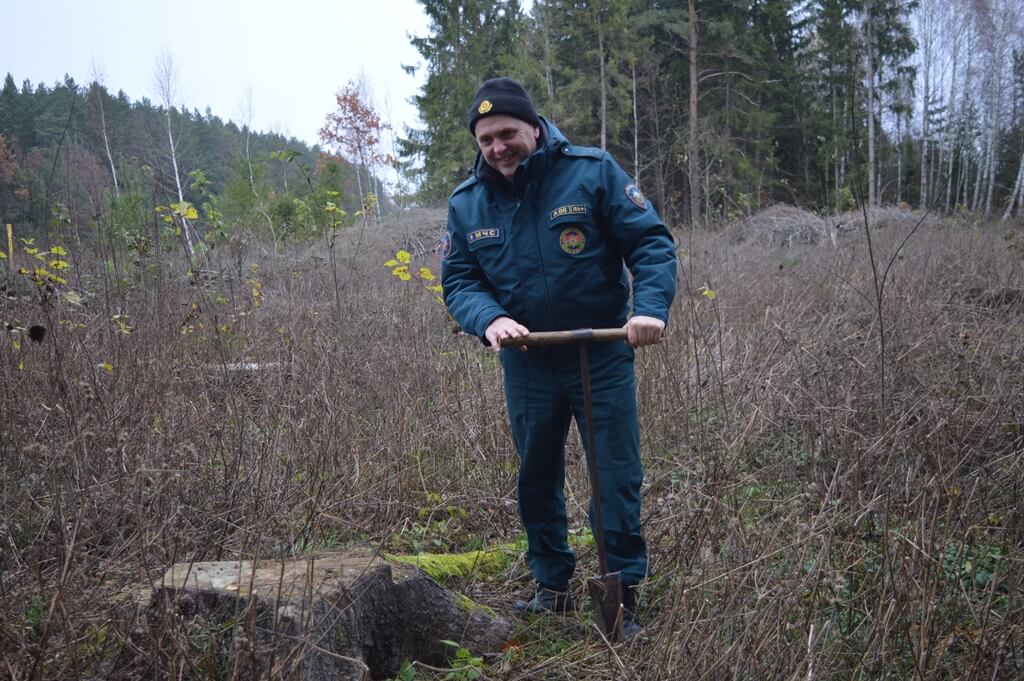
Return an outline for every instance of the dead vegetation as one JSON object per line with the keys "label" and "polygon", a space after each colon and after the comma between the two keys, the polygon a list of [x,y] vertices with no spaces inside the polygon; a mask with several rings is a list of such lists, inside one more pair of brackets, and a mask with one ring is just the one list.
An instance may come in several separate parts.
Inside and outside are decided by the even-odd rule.
{"label": "dead vegetation", "polygon": [[[1024,675],[1024,546],[1020,515],[1024,485],[1024,326],[1020,237],[991,225],[925,224],[897,254],[912,224],[899,222],[872,235],[879,277],[886,273],[881,310],[863,231],[855,226],[841,239],[732,239],[730,234],[678,234],[686,254],[670,335],[661,346],[638,353],[639,392],[646,463],[645,523],[654,573],[643,593],[646,642],[611,648],[602,641],[588,615],[522,623],[500,658],[455,660],[447,670],[410,666],[414,679],[815,679],[906,678],[1011,679]],[[146,624],[125,595],[175,562],[293,556],[357,542],[398,552],[467,550],[515,542],[519,533],[514,500],[516,461],[505,419],[498,365],[475,339],[453,335],[444,308],[415,280],[401,282],[381,264],[403,246],[413,252],[412,268],[439,269],[434,244],[443,214],[420,214],[410,223],[351,230],[338,242],[334,267],[324,244],[274,257],[257,249],[214,257],[215,266],[233,274],[192,286],[179,259],[144,262],[82,306],[1,301],[3,321],[27,329],[27,316],[51,329],[42,344],[8,333],[0,347],[0,520],[0,640],[4,673],[13,679],[232,678],[236,630]],[[500,576],[453,576],[450,586],[507,615],[512,598],[530,587],[521,558]],[[572,526],[585,535],[588,489],[579,446],[570,447],[567,495]],[[275,372],[247,372],[242,389],[227,367],[242,362],[274,362]],[[596,569],[596,555],[583,541],[575,589]],[[795,234],[819,229],[809,218]]]}

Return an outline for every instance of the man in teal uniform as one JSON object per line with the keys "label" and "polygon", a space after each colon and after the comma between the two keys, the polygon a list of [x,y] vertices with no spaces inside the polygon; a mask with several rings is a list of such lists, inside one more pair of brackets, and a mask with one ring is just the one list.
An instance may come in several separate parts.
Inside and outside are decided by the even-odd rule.
{"label": "man in teal uniform", "polygon": [[514,80],[499,77],[482,83],[469,114],[469,127],[480,147],[472,176],[455,189],[449,200],[448,225],[443,248],[442,276],[446,306],[460,326],[500,354],[512,431],[521,462],[518,484],[519,511],[528,537],[527,559],[538,585],[532,599],[516,605],[527,612],[565,612],[573,607],[568,584],[575,567],[575,556],[568,544],[564,489],[564,452],[571,419],[586,433],[578,352],[572,347],[501,348],[501,342],[541,331],[625,326],[629,343],[598,343],[590,348],[593,417],[609,571],[622,572],[627,636],[637,632],[634,586],[648,575],[646,547],[641,531],[640,492],[642,477],[634,375],[634,348],[660,342],[675,292],[676,258],[670,232],[630,178],[608,153],[572,145],[553,124],[538,116],[526,91]]}

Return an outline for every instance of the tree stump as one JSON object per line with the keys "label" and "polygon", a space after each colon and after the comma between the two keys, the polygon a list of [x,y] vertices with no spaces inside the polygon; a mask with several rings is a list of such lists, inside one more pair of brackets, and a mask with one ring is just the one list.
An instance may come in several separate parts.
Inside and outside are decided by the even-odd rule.
{"label": "tree stump", "polygon": [[208,673],[237,672],[246,679],[280,678],[307,681],[362,681],[396,676],[404,660],[443,666],[454,651],[441,641],[455,641],[475,655],[499,652],[513,630],[509,622],[445,588],[416,567],[386,560],[366,549],[325,553],[285,560],[188,563],[177,564],[141,595],[148,601],[147,619],[153,642],[161,650],[189,648],[180,641],[168,641],[168,637],[182,637],[183,623],[193,623],[192,631],[219,632],[224,639],[217,647],[218,655],[205,654],[192,664]]}

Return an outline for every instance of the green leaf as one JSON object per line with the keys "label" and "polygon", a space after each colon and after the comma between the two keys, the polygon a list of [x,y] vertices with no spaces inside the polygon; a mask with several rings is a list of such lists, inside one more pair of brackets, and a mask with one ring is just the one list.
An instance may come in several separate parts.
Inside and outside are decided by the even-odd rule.
{"label": "green leaf", "polygon": [[416,675],[415,668],[407,661],[402,661],[396,681],[414,681]]}

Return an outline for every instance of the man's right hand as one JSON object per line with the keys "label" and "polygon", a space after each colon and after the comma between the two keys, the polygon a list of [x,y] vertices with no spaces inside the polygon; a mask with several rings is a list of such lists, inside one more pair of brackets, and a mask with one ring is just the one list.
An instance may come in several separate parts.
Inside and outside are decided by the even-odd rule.
{"label": "man's right hand", "polygon": [[[485,337],[489,344],[492,351],[499,352],[502,348],[501,342],[506,339],[519,338],[529,335],[529,329],[510,318],[502,316],[497,318],[489,324],[485,332]],[[526,346],[520,346],[522,350],[526,350]]]}

